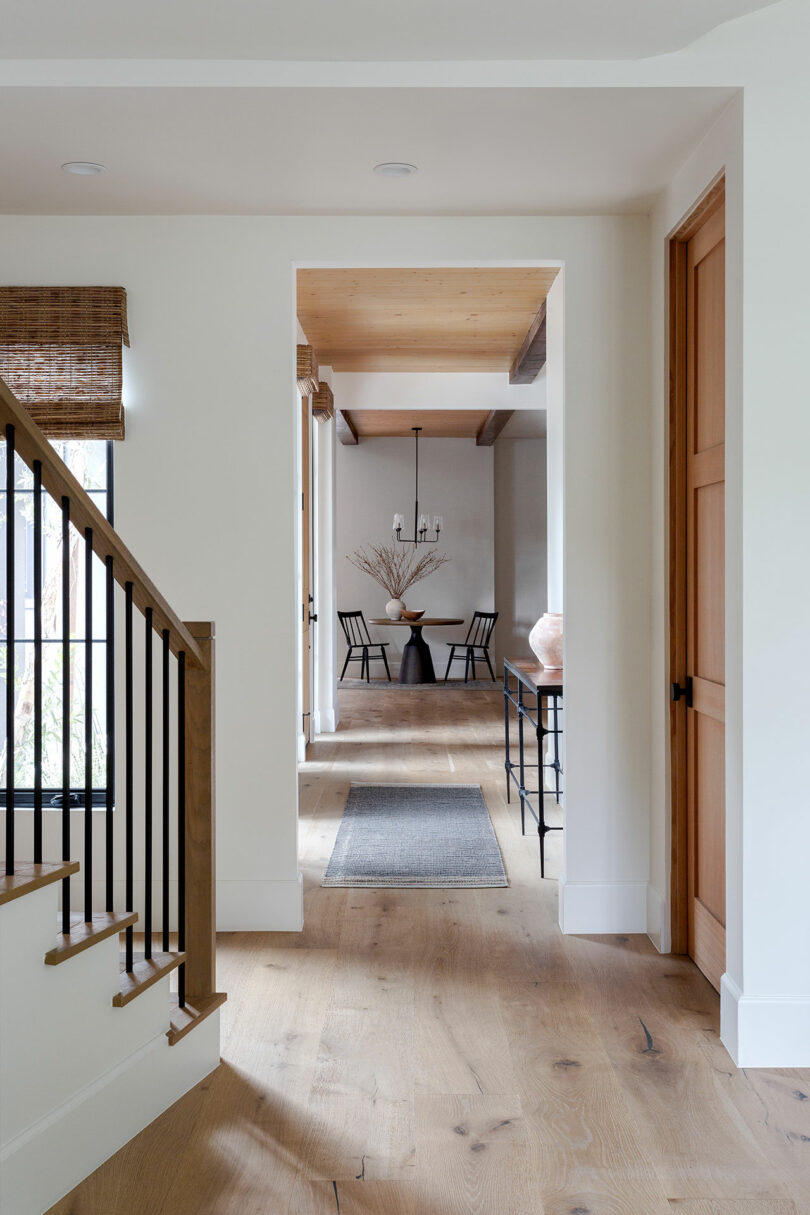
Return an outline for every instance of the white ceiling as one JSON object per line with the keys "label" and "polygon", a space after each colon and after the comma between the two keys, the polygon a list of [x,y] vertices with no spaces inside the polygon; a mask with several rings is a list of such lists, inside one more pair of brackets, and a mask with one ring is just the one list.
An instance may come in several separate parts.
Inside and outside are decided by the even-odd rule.
{"label": "white ceiling", "polygon": [[634,59],[680,49],[722,23],[766,6],[775,0],[503,0],[495,6],[488,0],[181,0],[141,0],[129,5],[117,0],[2,0],[0,7],[0,58],[171,58],[357,61],[471,59]]}
{"label": "white ceiling", "polygon": [[[642,212],[732,96],[731,89],[139,89],[7,87],[0,90],[3,118],[0,128],[0,212],[60,214],[512,214]],[[399,180],[374,176],[371,167],[384,160],[406,160],[420,166],[416,176]],[[102,162],[109,171],[97,178],[67,176],[59,166],[70,159]],[[650,8],[670,8],[656,0],[643,0]],[[129,15],[135,33],[143,23]]]}

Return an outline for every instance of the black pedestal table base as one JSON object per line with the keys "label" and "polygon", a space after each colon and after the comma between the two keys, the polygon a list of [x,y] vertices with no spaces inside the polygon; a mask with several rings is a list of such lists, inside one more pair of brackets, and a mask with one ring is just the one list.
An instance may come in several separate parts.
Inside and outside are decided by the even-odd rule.
{"label": "black pedestal table base", "polygon": [[410,636],[404,647],[399,672],[399,683],[404,684],[432,684],[437,682],[435,675],[430,648],[422,636],[422,625],[412,623]]}

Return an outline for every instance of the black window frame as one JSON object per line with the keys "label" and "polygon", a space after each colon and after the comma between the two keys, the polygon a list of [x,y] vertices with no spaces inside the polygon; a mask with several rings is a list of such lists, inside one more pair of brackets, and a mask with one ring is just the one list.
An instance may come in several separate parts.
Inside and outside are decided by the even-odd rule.
{"label": "black window frame", "polygon": [[[114,527],[114,441],[106,439],[106,519]],[[63,792],[61,788],[55,789],[42,787],[42,807],[45,812],[52,810],[57,811],[63,809]],[[35,792],[33,788],[15,788],[14,809],[35,809]],[[77,810],[85,808],[85,791],[83,787],[71,787],[69,798],[71,807]],[[91,807],[106,808],[108,789],[105,785],[93,788]],[[7,809],[7,793],[5,787],[0,787],[0,811]],[[16,638],[16,644],[33,644],[33,638]],[[113,776],[112,799],[115,804],[115,765],[113,761]],[[33,489],[16,490],[15,494],[33,493]],[[91,644],[106,644],[106,638],[99,641],[91,638]],[[61,639],[53,639],[42,644],[61,644]],[[113,671],[113,696],[115,693],[115,676]],[[78,644],[87,644],[84,639],[79,639]],[[3,488],[1,496],[6,496]]]}

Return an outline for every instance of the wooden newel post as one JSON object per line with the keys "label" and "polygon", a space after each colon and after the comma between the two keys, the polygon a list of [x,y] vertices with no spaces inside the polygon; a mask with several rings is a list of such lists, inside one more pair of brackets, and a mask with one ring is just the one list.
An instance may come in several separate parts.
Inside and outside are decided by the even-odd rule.
{"label": "wooden newel post", "polygon": [[186,664],[186,724],[185,728],[186,820],[185,854],[186,866],[185,913],[186,925],[186,1000],[193,1005],[215,992],[215,930],[215,628],[213,622],[186,622],[187,628],[196,641],[205,661],[205,666]]}

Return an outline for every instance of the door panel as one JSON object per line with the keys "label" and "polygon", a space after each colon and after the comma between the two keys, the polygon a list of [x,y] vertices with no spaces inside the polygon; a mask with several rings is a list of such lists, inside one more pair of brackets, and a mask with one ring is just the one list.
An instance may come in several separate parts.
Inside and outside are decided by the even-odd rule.
{"label": "door panel", "polygon": [[686,283],[686,666],[692,694],[687,710],[687,934],[689,954],[718,989],[725,966],[725,709],[724,492],[725,467],[724,210],[722,206],[703,223],[687,244]]}
{"label": "door panel", "polygon": [[724,681],[725,651],[724,594],[724,486],[722,480],[711,484],[696,486],[693,493],[695,558],[694,573],[694,665],[691,675],[723,685]]}
{"label": "door panel", "polygon": [[696,737],[694,751],[696,802],[701,811],[698,834],[695,843],[695,896],[712,914],[721,926],[725,927],[725,860],[724,763],[724,724],[695,710],[694,717]]}

